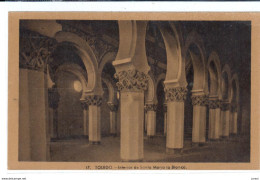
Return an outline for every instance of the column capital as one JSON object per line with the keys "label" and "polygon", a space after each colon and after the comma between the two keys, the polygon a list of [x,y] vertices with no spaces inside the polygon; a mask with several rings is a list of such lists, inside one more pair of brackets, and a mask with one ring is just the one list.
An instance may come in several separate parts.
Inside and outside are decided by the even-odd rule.
{"label": "column capital", "polygon": [[102,102],[102,96],[98,95],[89,95],[85,96],[84,100],[81,101],[83,102],[88,106],[92,106],[90,105],[97,106],[101,106]]}
{"label": "column capital", "polygon": [[88,105],[85,100],[81,100],[80,102],[81,102],[82,109],[87,110],[88,110]]}
{"label": "column capital", "polygon": [[187,93],[187,88],[185,87],[177,87],[173,88],[165,88],[165,94],[166,100],[167,102],[172,101],[185,101]]}
{"label": "column capital", "polygon": [[191,96],[192,102],[193,107],[195,105],[204,106],[208,105],[208,96],[206,95],[193,95]]}
{"label": "column capital", "polygon": [[230,110],[230,103],[226,101],[221,101],[220,105],[220,109],[223,111],[227,111]]}
{"label": "column capital", "polygon": [[147,89],[148,85],[148,76],[144,73],[134,69],[130,70],[117,72],[114,76],[114,77],[120,81],[116,83],[116,84],[119,90],[120,91],[124,90],[129,91],[143,91]]}
{"label": "column capital", "polygon": [[53,109],[57,109],[58,108],[58,104],[60,99],[60,96],[57,89],[55,85],[51,88],[48,88],[48,103],[49,107]]}
{"label": "column capital", "polygon": [[19,55],[19,66],[20,68],[29,69],[33,70],[46,72],[47,70],[47,64],[52,61],[53,57],[52,56],[53,52],[56,47],[57,43],[55,39],[50,38],[39,34],[35,32],[27,30],[25,30],[21,32],[20,40]]}
{"label": "column capital", "polygon": [[144,106],[145,110],[146,111],[156,111],[157,107],[157,104],[147,104]]}
{"label": "column capital", "polygon": [[218,99],[209,99],[208,104],[210,109],[215,109],[220,108],[220,102],[222,102]]}
{"label": "column capital", "polygon": [[117,111],[118,107],[118,105],[111,102],[108,102],[107,104],[110,110],[110,111],[115,112],[113,111]]}

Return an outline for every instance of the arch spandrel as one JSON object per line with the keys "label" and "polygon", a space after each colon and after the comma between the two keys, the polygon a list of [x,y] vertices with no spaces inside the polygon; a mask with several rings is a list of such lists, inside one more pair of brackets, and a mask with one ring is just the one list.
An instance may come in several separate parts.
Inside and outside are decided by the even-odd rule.
{"label": "arch spandrel", "polygon": [[76,52],[79,56],[83,62],[87,71],[88,75],[88,84],[87,88],[86,93],[90,95],[96,94],[98,95],[102,95],[103,93],[101,81],[101,77],[98,76],[98,63],[94,53],[86,41],[77,35],[73,33],[60,31],[55,34],[55,39],[56,39],[58,43],[69,42],[70,44],[76,48]]}
{"label": "arch spandrel", "polygon": [[[210,96],[216,96],[220,99],[222,99],[222,95],[221,86],[222,82],[221,73],[221,67],[220,60],[218,55],[214,50],[209,56],[207,65],[210,75],[211,86],[209,92]],[[215,65],[216,71],[215,73],[211,66],[211,62],[212,63]],[[212,87],[213,84],[212,81],[216,81],[215,86],[216,87]],[[217,79],[212,79],[215,78]],[[213,88],[215,89],[212,89]]]}
{"label": "arch spandrel", "polygon": [[131,69],[131,70],[135,69],[146,74],[147,74],[150,69],[147,59],[146,54],[145,44],[145,40],[147,21],[118,21],[119,29],[119,47],[117,55],[115,61],[113,61],[113,65],[115,66],[117,72],[123,71],[127,69]]}
{"label": "arch spandrel", "polygon": [[[199,34],[197,32],[193,31],[187,36],[185,43],[183,54],[184,59],[186,59],[188,54],[189,55],[190,55],[192,62],[194,70],[194,80],[193,93],[198,93],[198,92],[206,94],[208,94],[208,77],[207,68],[206,53],[203,40]],[[190,50],[191,45],[194,45],[199,51],[199,55],[196,54],[191,51]]]}

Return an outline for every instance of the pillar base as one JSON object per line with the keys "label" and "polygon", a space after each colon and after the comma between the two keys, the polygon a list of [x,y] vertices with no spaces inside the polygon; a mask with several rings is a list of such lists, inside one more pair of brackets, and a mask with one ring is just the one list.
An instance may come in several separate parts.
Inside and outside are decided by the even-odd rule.
{"label": "pillar base", "polygon": [[89,141],[89,144],[94,145],[100,145],[102,143],[99,141]]}
{"label": "pillar base", "polygon": [[166,148],[166,153],[169,154],[181,154],[182,153],[182,149],[180,148]]}

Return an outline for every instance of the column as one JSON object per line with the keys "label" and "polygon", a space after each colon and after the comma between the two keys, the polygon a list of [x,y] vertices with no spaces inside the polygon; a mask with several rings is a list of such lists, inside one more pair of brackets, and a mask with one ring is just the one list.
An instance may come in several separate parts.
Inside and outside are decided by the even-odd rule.
{"label": "column", "polygon": [[221,106],[221,113],[224,118],[221,120],[223,120],[222,123],[222,136],[224,137],[228,137],[229,135],[229,129],[230,123],[229,125],[230,119],[230,103],[227,101],[222,101]]}
{"label": "column", "polygon": [[84,101],[86,100],[81,100],[81,103],[83,111],[83,135],[86,137],[88,137],[88,130],[89,126],[88,117],[89,116],[88,109],[88,104]]}
{"label": "column", "polygon": [[[21,154],[26,154],[26,161],[30,155],[30,161],[45,161],[49,160],[50,156],[50,150],[49,119],[48,98],[47,73],[47,66],[48,62],[52,61],[52,55],[54,48],[55,50],[56,41],[54,40],[31,31],[21,31],[20,35],[19,58],[19,66],[20,74],[19,98],[21,98],[19,104],[19,109],[22,108],[20,112],[22,115],[19,119],[19,125],[25,123],[19,127],[19,139],[20,141],[20,137],[24,140],[23,136],[26,136],[27,140],[21,144],[19,143],[19,151],[26,151]],[[28,149],[30,151],[28,154]],[[26,116],[26,120],[24,119]]]}
{"label": "column", "polygon": [[109,103],[107,103],[110,110],[110,133],[112,136],[116,136],[117,134],[117,113],[118,105],[108,102]]}
{"label": "column", "polygon": [[92,144],[100,144],[101,140],[101,129],[100,122],[101,114],[100,107],[102,103],[102,97],[98,95],[86,95],[85,100],[84,102],[86,103],[88,107],[89,121],[89,131],[88,129],[89,143]]}
{"label": "column", "polygon": [[180,151],[183,147],[184,139],[184,102],[186,98],[187,91],[186,87],[167,87],[167,83],[166,85],[165,94],[166,95],[167,109],[167,126],[166,147],[166,151],[175,153]]}
{"label": "column", "polygon": [[146,74],[142,72],[132,69],[134,70],[122,71],[115,74],[115,78],[119,80],[117,84],[120,94],[121,124],[120,152],[121,159],[124,161],[138,161],[142,160],[144,156],[143,151],[143,140],[144,118],[144,90],[147,90],[148,79]]}
{"label": "column", "polygon": [[236,109],[238,109],[236,105],[233,107],[233,134],[237,134],[238,133],[237,130],[238,132],[237,128],[238,114],[238,110]]}
{"label": "column", "polygon": [[167,103],[165,103],[163,107],[164,109],[164,135],[166,135],[167,131]]}
{"label": "column", "polygon": [[30,161],[31,157],[30,138],[31,140],[30,133],[30,120],[29,103],[28,80],[28,70],[26,69],[21,69],[20,67],[19,72],[19,152],[18,157],[20,161]]}
{"label": "column", "polygon": [[57,88],[54,84],[53,87],[48,89],[48,94],[49,112],[49,128],[50,138],[57,138],[57,124],[58,116],[57,118],[58,112],[57,114],[58,105],[60,97],[59,93],[58,92]]}
{"label": "column", "polygon": [[193,111],[193,118],[192,137],[192,142],[196,144],[199,143],[204,143],[206,140],[206,110],[208,102],[208,97],[205,95],[204,94],[198,95],[194,93],[193,93],[192,97]]}
{"label": "column", "polygon": [[233,135],[237,134],[237,107],[235,103],[231,105],[230,116],[230,134],[234,134]]}
{"label": "column", "polygon": [[219,104],[219,100],[214,98],[210,98],[209,103],[209,129],[208,138],[212,140],[214,140],[219,139],[220,135],[220,116],[221,116]]}
{"label": "column", "polygon": [[156,113],[157,105],[155,104],[146,104],[145,106],[145,110],[147,113],[146,112],[147,116],[147,136],[150,137],[155,136],[156,134]]}

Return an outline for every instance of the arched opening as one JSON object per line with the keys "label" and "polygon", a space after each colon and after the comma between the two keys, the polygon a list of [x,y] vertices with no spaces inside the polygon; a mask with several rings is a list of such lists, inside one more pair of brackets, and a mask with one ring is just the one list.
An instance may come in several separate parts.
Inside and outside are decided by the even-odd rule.
{"label": "arched opening", "polygon": [[186,72],[187,90],[187,95],[186,99],[184,103],[184,140],[186,140],[191,141],[192,137],[192,133],[193,117],[193,111],[192,98],[191,100],[193,86],[194,80],[194,71],[190,55],[188,55],[186,59]]}
{"label": "arched opening", "polygon": [[56,129],[56,134],[58,139],[69,138],[78,138],[84,135],[84,131],[83,112],[81,101],[82,96],[86,90],[87,86],[87,72],[83,62],[81,58],[78,54],[75,47],[69,43],[65,42],[59,44],[55,50],[53,55],[54,59],[50,64],[50,73],[53,79],[58,93],[60,98],[59,99],[58,105],[55,116],[53,119],[54,128]]}
{"label": "arched opening", "polygon": [[77,77],[73,74],[68,72],[60,71],[56,76],[56,81],[58,92],[60,96],[58,108],[57,110],[58,114],[57,131],[57,135],[59,139],[66,138],[75,138],[80,136],[83,135],[83,113],[81,105],[80,99],[82,95],[82,87],[81,83]]}
{"label": "arched opening", "polygon": [[164,122],[164,117],[165,109],[164,111],[165,101],[165,95],[164,91],[163,80],[160,80],[157,86],[157,99],[158,101],[156,115],[156,130],[157,134],[162,135],[164,134],[164,126],[165,120]]}

